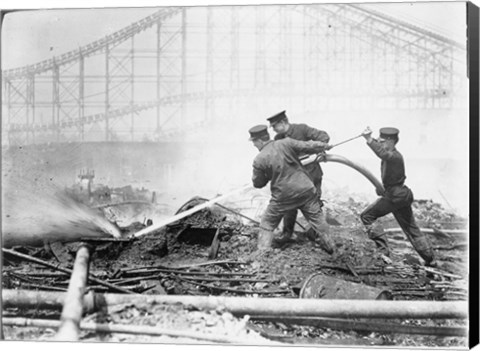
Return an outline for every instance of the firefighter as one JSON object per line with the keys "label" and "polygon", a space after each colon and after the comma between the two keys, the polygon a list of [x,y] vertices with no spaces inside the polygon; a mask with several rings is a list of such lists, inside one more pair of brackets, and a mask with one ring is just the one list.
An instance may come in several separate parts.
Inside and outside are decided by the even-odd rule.
{"label": "firefighter", "polygon": [[[283,111],[267,119],[271,127],[276,133],[274,139],[279,140],[288,137],[296,140],[305,141],[313,140],[328,143],[330,138],[327,132],[313,128],[305,124],[298,124],[290,123],[286,114],[286,111]],[[293,233],[298,212],[297,209],[293,209],[285,214],[283,221],[283,230],[280,236],[275,238],[275,242],[280,245],[284,243],[290,239]],[[321,198],[322,192],[321,186],[322,184],[323,172],[318,162],[314,162],[304,166],[312,180],[316,189],[316,194],[319,200],[320,206],[320,211],[322,212],[323,202]],[[311,230],[307,230],[307,234],[311,234]],[[325,213],[322,214],[325,221]]]}
{"label": "firefighter", "polygon": [[381,128],[379,139],[372,138],[372,131],[368,128],[362,133],[368,145],[381,160],[381,178],[385,190],[375,202],[370,205],[361,213],[360,217],[369,238],[374,241],[379,251],[387,257],[390,253],[384,231],[373,227],[374,222],[379,218],[392,213],[414,248],[425,261],[425,264],[429,266],[435,266],[436,262],[433,250],[425,234],[421,232],[415,221],[411,205],[413,201],[413,193],[405,184],[406,178],[404,160],[402,154],[395,148],[399,140],[399,130],[395,128]]}
{"label": "firefighter", "polygon": [[266,125],[258,125],[249,130],[250,140],[259,151],[253,162],[253,170],[252,181],[255,188],[263,188],[270,181],[271,199],[261,219],[257,248],[259,252],[270,249],[273,241],[273,232],[287,212],[299,209],[317,234],[321,247],[330,254],[334,253],[335,247],[326,229],[327,225],[320,211],[320,205],[314,184],[299,160],[299,154],[316,153],[329,149],[329,145],[321,141],[300,141],[288,138],[275,141],[271,140]]}

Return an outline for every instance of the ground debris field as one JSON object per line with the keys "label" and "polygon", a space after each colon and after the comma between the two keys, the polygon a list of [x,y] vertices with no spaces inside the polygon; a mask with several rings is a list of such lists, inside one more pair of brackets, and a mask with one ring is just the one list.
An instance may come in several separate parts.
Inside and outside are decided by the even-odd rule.
{"label": "ground debris field", "polygon": [[[145,235],[132,239],[133,234],[155,222],[158,214],[166,211],[165,206],[155,201],[124,201],[121,205],[107,206],[109,198],[90,204],[121,229],[123,239],[97,240],[89,238],[91,247],[90,273],[99,281],[142,295],[236,296],[250,299],[285,298],[337,299],[340,306],[343,299],[375,299],[435,301],[468,301],[468,221],[429,200],[415,200],[413,207],[418,224],[427,233],[440,263],[434,268],[425,267],[392,216],[387,216],[378,222],[386,230],[391,251],[390,258],[380,255],[362,229],[358,215],[369,203],[348,197],[330,195],[324,207],[337,249],[335,256],[329,256],[306,230],[307,225],[301,214],[292,240],[256,259],[251,255],[255,250],[259,216],[268,198],[245,192],[234,199],[211,206]],[[171,304],[145,302],[122,303],[85,314],[82,323],[132,327],[153,327],[166,332],[156,335],[146,332],[116,332],[82,328],[80,341],[157,343],[223,343],[258,345],[330,345],[455,347],[467,345],[467,319],[298,318],[285,318],[273,315],[264,317],[235,314],[222,306],[209,310],[179,303]],[[70,275],[59,270],[3,253],[2,289],[66,292]],[[80,242],[53,242],[44,247],[14,246],[13,251],[28,255],[56,267],[72,268]],[[3,325],[5,340],[54,340],[56,331],[54,327],[17,326]],[[3,318],[25,318],[58,321],[61,310],[27,309],[10,306],[3,309]],[[120,293],[105,284],[89,281],[88,290],[97,293]],[[202,198],[194,197],[175,211],[180,213],[205,202]]]}

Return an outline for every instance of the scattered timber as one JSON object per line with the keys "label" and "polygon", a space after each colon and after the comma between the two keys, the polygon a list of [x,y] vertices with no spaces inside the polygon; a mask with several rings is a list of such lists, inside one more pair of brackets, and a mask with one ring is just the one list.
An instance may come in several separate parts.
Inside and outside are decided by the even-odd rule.
{"label": "scattered timber", "polygon": [[[226,278],[220,278],[198,277],[189,276],[189,274],[185,272],[186,276],[181,277],[186,280],[195,281],[205,281],[216,282],[239,283],[274,283],[280,281],[277,279],[264,279],[242,278],[236,278],[232,279]],[[122,279],[115,279],[115,283],[121,285],[119,284],[124,284],[144,280],[153,280],[170,277],[170,275],[164,274],[158,274],[156,275],[144,276]]]}
{"label": "scattered timber", "polygon": [[[15,251],[14,250],[2,248],[2,253],[6,253],[25,260],[45,266],[64,273],[73,274],[71,269],[64,268],[51,264],[47,262]],[[117,291],[129,294],[134,294],[134,292],[128,290],[109,283],[94,277],[89,274],[88,278],[89,280]]]}
{"label": "scattered timber", "polygon": [[212,278],[198,277],[194,277],[184,276],[183,279],[194,281],[204,281],[217,282],[238,283],[272,283],[279,282],[279,279],[262,279],[240,278],[231,279],[225,278]]}
{"label": "scattered timber", "polygon": [[[256,274],[252,273],[228,272],[220,272],[192,271],[173,269],[155,268],[151,269],[127,270],[123,271],[125,275],[134,275],[136,276],[140,274],[166,273],[172,274],[195,275],[223,276],[252,276]],[[123,275],[122,273],[119,274]]]}
{"label": "scattered timber", "polygon": [[201,267],[213,265],[235,264],[240,265],[247,264],[244,262],[229,260],[217,260],[219,261],[215,261],[203,262],[194,264],[182,265],[177,266],[171,268],[180,269],[190,268],[197,267]]}
{"label": "scattered timber", "polygon": [[95,238],[83,237],[79,239],[76,241],[87,242],[97,242],[95,243],[102,242],[110,242],[108,243],[117,242],[131,242],[137,239],[133,238],[102,238],[104,237]]}
{"label": "scattered timber", "polygon": [[231,288],[217,286],[206,284],[199,283],[195,281],[191,281],[184,278],[174,277],[174,279],[185,282],[185,283],[194,284],[197,286],[203,287],[210,290],[215,291],[225,291],[232,292],[240,294],[249,294],[253,295],[255,294],[259,295],[270,294],[283,294],[290,293],[290,290],[262,290],[256,291],[250,290],[246,290]]}
{"label": "scattered timber", "polygon": [[423,269],[427,272],[428,272],[439,275],[455,279],[462,279],[462,277],[457,275],[441,271],[437,269],[435,269],[428,267],[423,267]]}

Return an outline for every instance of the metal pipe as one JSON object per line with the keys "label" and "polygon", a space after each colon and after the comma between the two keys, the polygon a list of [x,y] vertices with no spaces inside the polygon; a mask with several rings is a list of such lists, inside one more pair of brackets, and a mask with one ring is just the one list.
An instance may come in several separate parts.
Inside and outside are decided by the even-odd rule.
{"label": "metal pipe", "polygon": [[[294,316],[317,316],[351,318],[433,318],[467,318],[467,304],[463,302],[408,301],[342,300],[340,304],[338,300],[267,298],[252,298],[208,296],[185,296],[161,295],[153,297],[153,301],[169,303],[181,303],[187,305],[192,305],[202,309],[213,310],[223,305],[231,313],[239,315],[278,314]],[[103,294],[104,300],[107,305],[130,302],[138,300],[143,302],[143,296],[129,296],[118,294]],[[99,308],[96,298],[95,303]]]}
{"label": "metal pipe", "polygon": [[[205,333],[161,328],[154,326],[123,324],[84,323],[79,324],[81,329],[93,331],[99,333],[116,333],[140,335],[160,336],[164,335],[172,337],[177,337],[194,339],[219,343],[234,344],[241,344],[248,345],[253,343],[263,345],[271,345],[275,344],[279,345],[279,343],[270,341],[264,338],[260,338],[248,341],[247,339],[233,336],[210,335]],[[60,321],[38,319],[18,318],[3,318],[3,324],[11,326],[47,328],[58,328]]]}
{"label": "metal pipe", "polygon": [[343,141],[332,145],[330,145],[330,149],[333,149],[331,148],[336,147],[343,144],[359,138],[363,136],[363,132],[362,134],[356,136]]}
{"label": "metal pipe", "polygon": [[76,257],[73,270],[67,292],[60,320],[61,322],[60,327],[56,336],[56,340],[67,341],[76,341],[79,339],[80,323],[83,313],[84,298],[88,277],[90,254],[89,247],[84,243],[77,251]]}
{"label": "metal pipe", "polygon": [[[86,295],[85,299],[94,298],[94,302],[90,301],[85,302],[87,306],[93,306],[97,309],[106,306],[110,306],[123,303],[162,303],[171,304],[180,303],[202,309],[214,310],[222,306],[228,311],[236,315],[267,315],[274,316],[279,315],[297,317],[303,316],[318,317],[351,318],[386,318],[393,319],[397,318],[428,319],[463,319],[468,317],[468,306],[466,301],[399,301],[377,300],[334,300],[312,299],[274,298],[255,298],[211,296],[161,295],[143,295],[101,294]],[[13,290],[3,289],[2,296],[4,308],[11,307],[52,307],[61,300],[65,293],[53,292],[42,292],[41,300],[35,291]]]}
{"label": "metal pipe", "polygon": [[338,330],[353,330],[359,332],[378,332],[384,334],[430,335],[443,337],[452,336],[457,336],[462,337],[467,336],[469,330],[465,327],[450,327],[434,326],[412,325],[407,325],[396,323],[375,322],[371,320],[352,320],[329,318],[301,317],[265,316],[256,316],[251,319],[272,322],[280,322],[284,324],[306,325],[321,328],[326,328]]}
{"label": "metal pipe", "polygon": [[[452,234],[463,234],[467,235],[469,232],[468,230],[456,229],[449,229],[423,228],[419,228],[421,232],[431,234],[437,234],[441,235]],[[399,228],[390,228],[384,229],[385,234],[386,233],[403,232],[402,228],[397,227]]]}

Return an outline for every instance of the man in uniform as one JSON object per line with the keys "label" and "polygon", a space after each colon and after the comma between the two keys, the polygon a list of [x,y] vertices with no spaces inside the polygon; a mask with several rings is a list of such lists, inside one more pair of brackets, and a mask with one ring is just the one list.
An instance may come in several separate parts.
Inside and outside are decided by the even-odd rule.
{"label": "man in uniform", "polygon": [[362,133],[368,145],[381,160],[381,174],[382,182],[386,192],[377,195],[381,196],[363,211],[360,216],[362,222],[365,226],[368,237],[373,240],[381,252],[387,256],[390,254],[384,230],[373,229],[373,224],[377,219],[386,215],[392,213],[414,248],[425,261],[425,265],[435,266],[436,262],[433,250],[425,234],[421,232],[415,221],[412,210],[413,194],[411,190],[404,184],[406,177],[403,156],[395,147],[399,140],[399,130],[395,128],[380,128],[380,136],[378,140],[371,137],[372,131],[368,128]]}
{"label": "man in uniform", "polygon": [[[298,124],[290,123],[286,115],[286,110],[266,119],[269,121],[270,125],[277,134],[275,136],[275,140],[282,139],[288,137],[296,140],[305,141],[313,140],[328,143],[330,138],[327,132],[313,128],[305,124]],[[286,213],[283,219],[283,230],[281,236],[277,237],[275,241],[279,244],[283,243],[290,239],[293,233],[297,216],[297,210],[295,209]],[[321,199],[322,191],[321,186],[322,184],[323,172],[318,162],[313,162],[304,166],[311,178],[315,186],[317,195],[320,202],[320,207],[322,207],[323,203]],[[326,214],[322,213],[323,220],[326,222],[325,215]]]}
{"label": "man in uniform", "polygon": [[320,141],[300,141],[288,138],[275,141],[271,140],[266,125],[259,125],[249,129],[250,139],[259,151],[253,162],[253,172],[252,181],[255,188],[263,188],[270,180],[271,198],[266,210],[262,216],[257,247],[259,251],[266,250],[271,247],[273,239],[273,232],[285,214],[290,211],[300,209],[307,220],[316,232],[323,249],[331,255],[334,251],[334,245],[325,229],[326,222],[322,219],[319,202],[314,184],[299,160],[298,154],[317,153],[329,148],[327,143]]}

